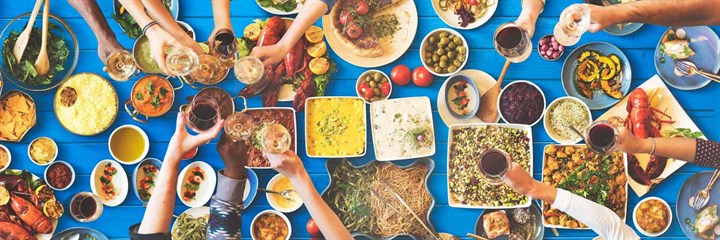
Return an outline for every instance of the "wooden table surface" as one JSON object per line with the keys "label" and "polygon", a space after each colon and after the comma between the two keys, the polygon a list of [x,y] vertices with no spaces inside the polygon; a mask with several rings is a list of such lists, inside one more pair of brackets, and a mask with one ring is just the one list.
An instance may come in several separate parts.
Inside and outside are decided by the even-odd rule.
{"label": "wooden table surface", "polygon": [[[71,196],[81,191],[90,191],[90,174],[94,165],[102,159],[112,159],[107,146],[107,140],[112,129],[125,124],[137,125],[147,132],[151,142],[148,156],[162,159],[173,131],[177,110],[186,97],[192,96],[199,90],[184,86],[177,94],[178,99],[170,112],[145,124],[135,122],[120,108],[117,119],[108,131],[93,137],[83,137],[69,133],[60,126],[53,112],[52,103],[55,90],[30,94],[37,103],[38,123],[20,143],[4,143],[14,156],[11,168],[28,170],[41,176],[45,168],[31,163],[26,154],[29,141],[40,136],[52,137],[59,145],[59,159],[72,163],[78,177],[70,189],[55,193],[67,210]],[[437,162],[429,182],[430,189],[436,200],[436,205],[431,214],[431,220],[437,230],[464,237],[466,233],[474,231],[475,222],[482,210],[459,209],[448,206],[446,164],[448,131],[437,112],[437,94],[445,78],[436,77],[432,85],[426,89],[413,86],[395,87],[391,97],[429,96],[432,102],[436,134],[437,152],[432,158]],[[646,25],[630,36],[618,37],[605,33],[585,34],[577,46],[588,42],[603,41],[616,45],[628,56],[633,71],[632,89],[657,73],[653,64],[653,52],[666,27]],[[484,25],[474,30],[460,31],[470,44],[469,61],[464,69],[479,69],[497,78],[505,60],[492,48],[492,34],[500,24],[514,20],[520,12],[520,0],[499,0],[499,6],[493,17]],[[73,227],[86,227],[99,230],[111,238],[128,238],[128,227],[141,221],[145,209],[131,190],[124,202],[118,207],[106,207],[99,220],[89,223],[80,223],[72,219],[68,212],[60,219],[57,231]],[[673,93],[690,116],[709,139],[720,140],[718,105],[720,84],[712,83],[700,90],[686,91],[671,89]],[[561,67],[564,59],[551,62],[543,60],[534,50],[528,61],[510,66],[505,83],[515,80],[529,80],[541,87],[549,102],[565,95],[560,80]],[[66,1],[52,1],[51,11],[67,21],[76,33],[80,43],[80,57],[75,73],[84,72],[97,73],[109,79],[97,54],[97,42],[90,28],[76,11]],[[417,4],[420,25],[411,47],[400,59],[379,69],[389,74],[392,67],[398,64],[404,64],[413,68],[421,65],[418,49],[423,36],[436,28],[447,27],[434,13],[430,0],[418,0]],[[180,20],[187,22],[194,28],[200,40],[206,40],[213,28],[211,7],[208,1],[194,1],[182,0],[180,4]],[[338,71],[333,76],[326,92],[331,96],[355,96],[355,80],[365,69],[350,65],[331,52],[331,59],[337,63]],[[674,213],[677,194],[683,182],[696,172],[710,170],[688,164],[672,175],[645,196],[658,196],[671,204]],[[250,0],[236,0],[231,3],[232,22],[238,34],[253,19],[271,16]],[[537,23],[537,30],[532,40],[535,45],[541,36],[551,33],[561,11],[567,6],[578,1],[554,0],[548,2]],[[319,192],[323,191],[329,181],[324,159],[307,158],[303,141],[298,142],[299,153]],[[14,17],[32,10],[32,2],[0,0],[0,25],[5,26]],[[543,147],[552,142],[541,123],[533,128],[535,162],[533,172],[536,179],[540,178]],[[270,208],[264,194],[259,194],[243,215],[242,232],[243,238],[250,238],[249,228],[252,218],[259,212]],[[304,207],[288,215],[293,225],[293,239],[309,238],[305,225],[310,216]],[[123,46],[130,49],[134,41],[121,34],[120,26],[112,19],[112,1],[104,0],[99,3],[104,15]],[[216,150],[216,140],[200,148],[199,155],[191,161],[205,161],[218,170],[223,167]],[[589,230],[560,230],[560,237],[556,237],[546,228],[545,239],[589,239],[597,235]],[[112,82],[122,102],[128,98],[133,84],[139,77],[135,77],[126,82]],[[670,229],[660,237],[668,239],[685,239],[677,219],[673,219]],[[232,74],[218,86],[236,94],[241,85]],[[272,170],[256,171],[262,187],[277,173]],[[634,192],[629,194],[628,216],[639,200]],[[364,158],[352,159],[353,163],[360,164],[375,158],[370,150]],[[175,213],[179,214],[187,208],[178,199]],[[259,97],[249,100],[250,107],[261,107]],[[297,114],[298,126],[305,126],[304,114]],[[6,80],[4,91],[18,88]],[[125,171],[131,176],[134,166],[124,165]],[[298,139],[304,139],[304,131],[298,128]],[[593,117],[599,117],[602,111],[593,111]],[[712,27],[715,32],[720,32],[720,27]],[[626,222],[633,226],[630,215]],[[184,161],[181,168],[191,162]],[[279,106],[290,106],[288,102]]]}

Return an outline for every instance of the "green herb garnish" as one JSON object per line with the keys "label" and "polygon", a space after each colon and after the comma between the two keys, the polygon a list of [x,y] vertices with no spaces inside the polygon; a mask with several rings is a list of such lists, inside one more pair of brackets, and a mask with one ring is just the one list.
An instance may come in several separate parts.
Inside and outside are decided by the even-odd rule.
{"label": "green herb garnish", "polygon": [[12,50],[20,34],[18,31],[11,31],[3,43],[2,56],[9,73],[11,76],[24,84],[32,86],[51,84],[55,74],[56,74],[66,69],[63,66],[69,55],[70,51],[64,39],[60,36],[53,33],[59,31],[60,27],[53,23],[49,23],[47,53],[50,65],[50,69],[46,75],[40,76],[35,69],[33,65],[39,55],[41,44],[41,29],[35,28],[31,29],[30,37],[26,48],[19,63],[14,56]]}

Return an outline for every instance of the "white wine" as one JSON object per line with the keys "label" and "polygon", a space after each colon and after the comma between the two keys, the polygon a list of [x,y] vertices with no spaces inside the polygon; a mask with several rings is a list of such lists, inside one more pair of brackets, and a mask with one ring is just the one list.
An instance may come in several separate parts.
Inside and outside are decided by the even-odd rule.
{"label": "white wine", "polygon": [[246,114],[242,112],[236,112],[232,114],[225,120],[224,129],[225,134],[226,134],[235,141],[244,141],[248,140],[253,133],[255,126],[254,121]]}
{"label": "white wine", "polygon": [[285,127],[278,123],[271,123],[263,128],[261,133],[263,150],[265,152],[277,154],[283,153],[289,150],[291,143],[291,137],[289,132]]}
{"label": "white wine", "polygon": [[134,74],[136,70],[136,65],[132,55],[126,49],[121,51],[117,51],[108,56],[106,61],[106,65],[104,69],[109,75],[113,79],[117,81],[124,81],[128,80]]}
{"label": "white wine", "polygon": [[554,35],[557,42],[564,46],[570,46],[574,45],[579,41],[581,36],[587,31],[590,25],[590,10],[585,4],[573,4],[566,8],[561,14],[559,20],[554,29]]}
{"label": "white wine", "polygon": [[180,47],[176,48],[172,48],[171,52],[166,56],[166,66],[172,75],[176,76],[187,76],[197,68],[199,64],[199,56],[191,49],[184,47]]}
{"label": "white wine", "polygon": [[264,67],[262,62],[256,57],[251,56],[247,56],[239,59],[235,62],[234,69],[234,73],[237,79],[241,82],[248,85],[254,84],[262,80],[264,73]]}

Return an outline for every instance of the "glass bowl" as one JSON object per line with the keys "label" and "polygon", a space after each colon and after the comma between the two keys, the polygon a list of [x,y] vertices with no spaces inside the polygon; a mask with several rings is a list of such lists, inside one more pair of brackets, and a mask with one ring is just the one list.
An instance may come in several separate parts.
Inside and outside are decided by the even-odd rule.
{"label": "glass bowl", "polygon": [[[46,91],[57,87],[72,74],[77,64],[79,55],[79,48],[77,38],[74,32],[66,22],[53,14],[49,14],[48,24],[57,26],[57,28],[49,29],[50,33],[63,39],[66,43],[68,50],[68,54],[67,58],[63,64],[63,70],[55,73],[49,84],[41,84],[35,85],[27,84],[12,76],[6,62],[7,62],[5,57],[0,58],[0,67],[5,78],[10,80],[14,84],[23,89],[31,91]],[[18,34],[22,32],[26,26],[29,18],[30,11],[17,17],[10,21],[1,34],[3,46],[1,51],[10,51],[11,55],[13,45],[6,46],[5,42],[12,31],[16,31]],[[38,14],[33,28],[42,29],[42,14]],[[35,40],[39,46],[40,43],[39,38],[36,40],[31,37],[28,46]],[[54,44],[48,36],[48,49]],[[24,55],[29,53],[26,48]],[[51,72],[53,67],[51,63]],[[6,47],[11,48],[6,50]]]}

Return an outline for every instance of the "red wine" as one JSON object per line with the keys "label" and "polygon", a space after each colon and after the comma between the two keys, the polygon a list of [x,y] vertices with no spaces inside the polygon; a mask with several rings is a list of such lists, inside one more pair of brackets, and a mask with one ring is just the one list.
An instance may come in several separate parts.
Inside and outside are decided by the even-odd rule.
{"label": "red wine", "polygon": [[488,152],[483,155],[480,161],[480,166],[482,171],[486,173],[487,175],[497,177],[503,174],[507,170],[508,166],[508,162],[506,156],[500,152],[496,150],[488,150]]}
{"label": "red wine", "polygon": [[90,217],[94,215],[97,209],[97,206],[95,200],[91,197],[85,197],[80,203],[80,212],[81,212],[83,216]]}
{"label": "red wine", "polygon": [[615,133],[613,128],[607,124],[598,124],[591,128],[589,132],[589,137],[588,142],[596,147],[603,148],[607,147],[613,144],[615,140]]}
{"label": "red wine", "polygon": [[502,29],[497,35],[495,41],[503,48],[509,49],[514,48],[519,45],[522,39],[522,30],[517,27],[512,26]]}
{"label": "red wine", "polygon": [[213,106],[209,104],[202,103],[194,106],[191,115],[190,120],[192,124],[197,130],[204,131],[209,129],[214,126],[216,122],[217,110]]}

